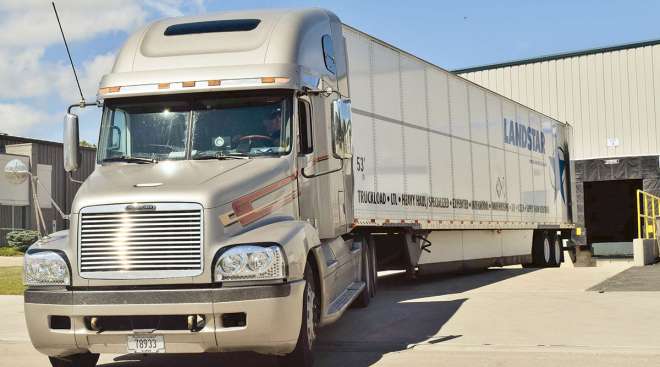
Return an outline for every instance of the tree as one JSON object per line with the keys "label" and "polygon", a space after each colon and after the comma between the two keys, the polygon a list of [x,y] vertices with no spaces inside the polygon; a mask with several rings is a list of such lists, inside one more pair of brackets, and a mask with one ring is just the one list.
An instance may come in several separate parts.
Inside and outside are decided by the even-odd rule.
{"label": "tree", "polygon": [[80,146],[85,147],[92,148],[96,149],[97,147],[96,145],[87,141],[83,139],[83,140],[80,141]]}

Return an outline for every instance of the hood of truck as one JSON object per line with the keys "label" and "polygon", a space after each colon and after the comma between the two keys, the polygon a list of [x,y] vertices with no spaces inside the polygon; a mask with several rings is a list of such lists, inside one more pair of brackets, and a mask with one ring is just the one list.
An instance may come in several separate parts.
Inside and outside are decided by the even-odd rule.
{"label": "hood of truck", "polygon": [[192,202],[201,204],[206,209],[220,206],[250,191],[253,187],[257,187],[283,176],[289,175],[289,161],[284,158],[256,158],[248,160],[165,161],[154,164],[116,163],[99,166],[87,179],[78,192],[72,206],[71,213],[78,213],[80,209],[89,206],[141,202]]}

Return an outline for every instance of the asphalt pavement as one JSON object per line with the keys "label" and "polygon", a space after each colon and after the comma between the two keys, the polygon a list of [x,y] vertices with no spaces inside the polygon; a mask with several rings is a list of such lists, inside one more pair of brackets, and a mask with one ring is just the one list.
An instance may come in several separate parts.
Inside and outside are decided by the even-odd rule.
{"label": "asphalt pavement", "polygon": [[[653,291],[605,291],[593,288],[628,268],[629,264],[621,263],[600,267],[584,268],[526,269],[514,267],[458,276],[439,276],[409,281],[401,274],[380,275],[378,295],[367,309],[350,309],[339,322],[321,330],[316,355],[316,366],[558,366],[645,366],[660,365],[660,293]],[[22,296],[1,296],[0,308],[5,320],[0,328],[0,366],[49,366],[47,359],[31,347],[23,321]],[[276,361],[271,357],[242,353],[224,355],[139,357],[128,355],[103,355],[98,365],[107,367],[230,366],[274,366]]]}

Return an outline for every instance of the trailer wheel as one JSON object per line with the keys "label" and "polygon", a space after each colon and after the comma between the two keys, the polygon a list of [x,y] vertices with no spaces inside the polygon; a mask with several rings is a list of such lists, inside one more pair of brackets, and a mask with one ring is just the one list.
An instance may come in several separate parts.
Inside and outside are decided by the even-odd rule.
{"label": "trailer wheel", "polygon": [[535,268],[544,267],[546,263],[544,253],[544,243],[545,233],[536,229],[533,233],[532,246],[532,264],[529,266]]}
{"label": "trailer wheel", "polygon": [[551,266],[555,267],[559,267],[561,265],[562,261],[562,250],[561,239],[557,236],[555,235],[553,239],[553,251],[552,262]]}
{"label": "trailer wheel", "polygon": [[354,302],[354,305],[359,308],[365,308],[369,305],[372,294],[372,269],[371,254],[370,247],[368,241],[363,240],[362,244],[361,259],[361,279],[365,282],[365,286],[360,295]]}
{"label": "trailer wheel", "polygon": [[552,232],[536,230],[533,235],[532,254],[533,263],[529,267],[541,268],[558,266],[561,262],[561,251],[558,252],[559,260],[557,263],[555,254],[557,253],[557,248],[556,237]]}
{"label": "trailer wheel", "polygon": [[313,367],[313,345],[315,341],[320,309],[319,299],[317,293],[315,279],[315,275],[309,262],[306,265],[304,274],[305,286],[303,297],[302,317],[299,335],[295,349],[290,353],[278,358],[278,364],[283,367]]}
{"label": "trailer wheel", "polygon": [[543,253],[543,266],[549,266],[551,263],[553,255],[553,248],[551,243],[551,239],[546,232],[543,235],[542,249]]}
{"label": "trailer wheel", "polygon": [[97,363],[100,355],[91,353],[85,353],[81,354],[77,354],[63,358],[49,357],[50,362],[52,367],[94,367]]}

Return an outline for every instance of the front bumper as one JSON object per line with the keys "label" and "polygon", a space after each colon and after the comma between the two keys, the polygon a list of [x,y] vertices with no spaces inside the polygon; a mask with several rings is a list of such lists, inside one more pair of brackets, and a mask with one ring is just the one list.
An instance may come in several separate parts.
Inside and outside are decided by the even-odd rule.
{"label": "front bumper", "polygon": [[[268,354],[286,354],[294,349],[300,331],[304,284],[303,280],[280,285],[203,289],[132,290],[93,290],[89,291],[47,290],[36,290],[30,289],[25,292],[25,315],[31,342],[37,350],[50,356],[65,356],[83,352],[127,354],[127,335],[144,334],[144,331],[111,331],[97,332],[88,329],[83,318],[90,316],[188,315],[193,314],[205,315],[207,323],[200,331],[178,330],[154,330],[151,334],[164,336],[166,353],[195,353],[208,352],[251,351]],[[223,327],[221,320],[222,313],[246,313],[246,325],[239,327]],[[72,322],[69,330],[51,329],[49,316],[68,316]]]}

